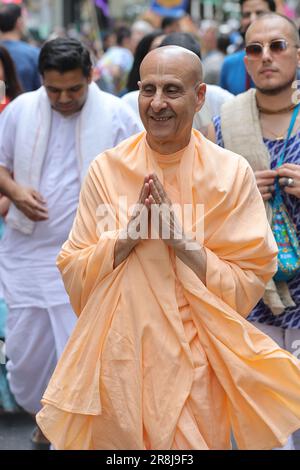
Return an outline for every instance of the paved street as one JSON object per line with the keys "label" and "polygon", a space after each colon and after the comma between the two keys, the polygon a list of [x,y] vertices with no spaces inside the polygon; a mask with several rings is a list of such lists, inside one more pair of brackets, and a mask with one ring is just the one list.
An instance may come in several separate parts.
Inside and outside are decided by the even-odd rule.
{"label": "paved street", "polygon": [[34,425],[33,421],[31,417],[25,414],[18,414],[14,415],[0,415],[0,450],[29,450],[34,449],[30,441],[30,436],[33,429]]}

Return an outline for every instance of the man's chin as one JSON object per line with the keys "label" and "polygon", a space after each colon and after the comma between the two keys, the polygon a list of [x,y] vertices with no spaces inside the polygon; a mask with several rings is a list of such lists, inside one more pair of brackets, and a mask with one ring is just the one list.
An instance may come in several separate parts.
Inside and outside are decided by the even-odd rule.
{"label": "man's chin", "polygon": [[294,77],[293,79],[281,84],[275,83],[267,85],[262,85],[256,84],[256,86],[257,90],[263,94],[273,96],[275,96],[288,89],[291,89],[294,81]]}
{"label": "man's chin", "polygon": [[79,110],[73,106],[71,107],[62,108],[58,107],[53,107],[54,110],[64,116],[69,116],[76,113]]}

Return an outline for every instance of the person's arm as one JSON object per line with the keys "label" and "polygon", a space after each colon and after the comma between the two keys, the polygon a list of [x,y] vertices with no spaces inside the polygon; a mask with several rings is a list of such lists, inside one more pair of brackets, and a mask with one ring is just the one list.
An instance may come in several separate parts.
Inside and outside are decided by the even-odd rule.
{"label": "person's arm", "polygon": [[18,191],[18,186],[13,179],[12,175],[8,169],[0,165],[0,193],[12,200],[14,199]]}
{"label": "person's arm", "polygon": [[18,120],[21,108],[24,104],[21,96],[9,104],[5,110],[1,115],[0,124],[0,193],[8,197],[15,205],[23,213],[30,219],[34,221],[45,220],[49,217],[42,196],[36,191],[30,188],[24,188],[17,184],[12,177],[14,164],[14,159],[16,135],[16,129],[20,124]]}
{"label": "person's arm", "polygon": [[10,202],[10,200],[5,196],[0,196],[0,215],[1,217],[5,217],[7,214],[9,208]]}
{"label": "person's arm", "polygon": [[48,211],[45,206],[45,202],[42,197],[38,192],[31,188],[26,188],[22,187],[16,183],[11,175],[10,171],[6,168],[0,166],[0,192],[5,196],[9,198],[21,212],[31,220],[36,221],[42,221],[48,219]]}
{"label": "person's arm", "polygon": [[[197,242],[184,240],[183,242],[178,244],[175,248],[175,252],[176,256],[194,272],[202,282],[205,286],[206,284],[207,260],[206,252]],[[193,249],[189,249],[189,244],[193,243]]]}
{"label": "person's arm", "polygon": [[114,253],[114,269],[122,263],[128,257],[131,252],[135,247],[138,244],[139,240],[133,240],[129,238],[123,239],[119,238],[116,242]]}

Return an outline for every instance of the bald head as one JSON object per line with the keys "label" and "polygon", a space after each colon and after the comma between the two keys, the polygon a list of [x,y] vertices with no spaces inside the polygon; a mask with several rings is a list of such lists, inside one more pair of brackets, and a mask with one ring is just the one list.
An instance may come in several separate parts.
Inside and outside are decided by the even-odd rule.
{"label": "bald head", "polygon": [[278,13],[271,12],[269,13],[263,14],[256,19],[249,27],[246,33],[245,40],[246,38],[246,44],[252,40],[252,35],[253,31],[257,31],[258,27],[263,31],[268,31],[269,28],[265,26],[266,23],[272,27],[276,27],[280,30],[288,31],[291,39],[298,45],[300,41],[299,36],[299,32],[294,22],[285,16]]}
{"label": "bald head", "polygon": [[194,52],[179,46],[163,46],[165,47],[160,47],[149,52],[141,63],[140,72],[141,79],[143,79],[143,75],[149,70],[149,66],[158,68],[161,73],[168,73],[172,70],[177,70],[180,74],[189,75],[192,80],[196,83],[202,83],[203,79],[203,71],[201,62],[198,56]]}
{"label": "bald head", "polygon": [[182,47],[171,45],[157,48],[148,53],[141,64],[140,71],[141,80],[139,84],[139,109],[141,118],[147,133],[147,142],[153,150],[165,154],[177,152],[187,146],[190,140],[194,115],[201,109],[205,99],[206,85],[202,83],[202,68],[200,59],[196,54]]}

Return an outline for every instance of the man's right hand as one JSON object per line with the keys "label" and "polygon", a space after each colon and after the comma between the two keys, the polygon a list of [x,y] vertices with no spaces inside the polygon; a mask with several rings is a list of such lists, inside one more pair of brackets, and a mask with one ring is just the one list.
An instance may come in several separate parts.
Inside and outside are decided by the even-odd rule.
{"label": "man's right hand", "polygon": [[[144,220],[145,212],[146,210],[146,215],[148,218],[149,209],[151,205],[148,198],[150,193],[149,176],[146,176],[143,183],[140,193],[138,201],[136,205],[133,213],[128,223],[127,228],[123,231],[122,235],[117,241],[115,246],[114,255],[114,269],[120,264],[128,257],[130,253],[139,242],[140,238],[139,233],[144,230],[141,226]],[[148,225],[146,228],[148,229]]]}
{"label": "man's right hand", "polygon": [[273,196],[274,191],[275,189],[274,185],[275,179],[278,176],[276,171],[272,170],[264,170],[262,171],[257,171],[255,172],[256,182],[259,190],[262,196],[264,201],[266,201],[270,200]]}
{"label": "man's right hand", "polygon": [[138,233],[147,231],[148,235],[148,224],[146,223],[144,228],[143,226],[145,217],[149,218],[148,217],[149,210],[151,205],[149,201],[150,188],[149,183],[149,176],[146,176],[142,187],[140,193],[138,201],[135,206],[133,213],[128,223],[127,228],[127,234],[129,239],[134,240],[139,240]]}
{"label": "man's right hand", "polygon": [[46,206],[46,202],[43,198],[40,193],[35,190],[31,188],[26,188],[19,186],[12,200],[16,207],[27,217],[31,220],[36,222],[48,220],[49,216],[48,214],[48,210]]}

